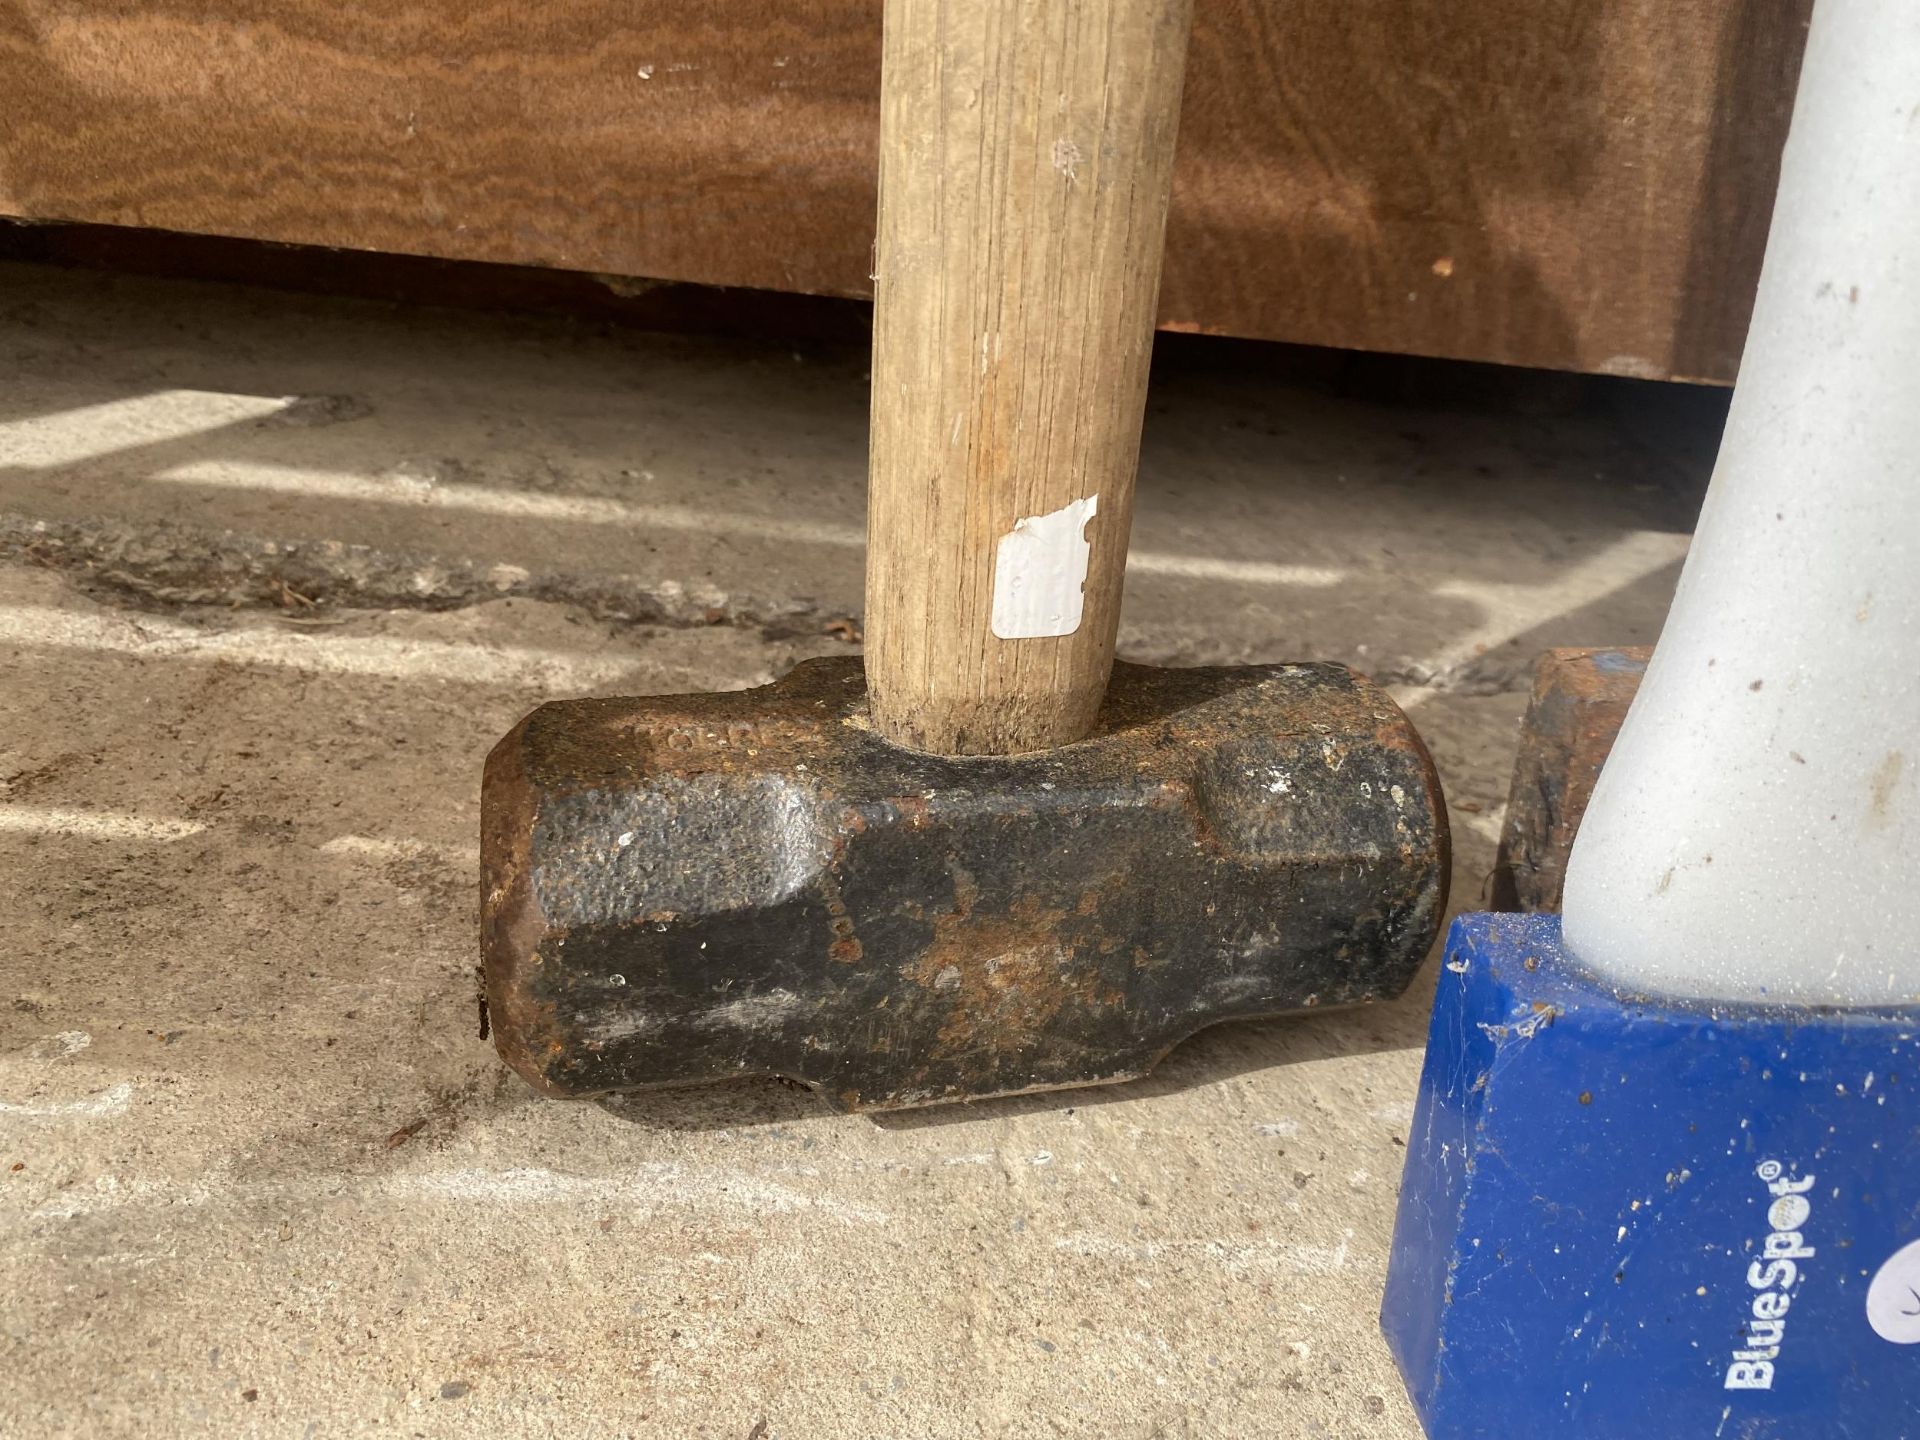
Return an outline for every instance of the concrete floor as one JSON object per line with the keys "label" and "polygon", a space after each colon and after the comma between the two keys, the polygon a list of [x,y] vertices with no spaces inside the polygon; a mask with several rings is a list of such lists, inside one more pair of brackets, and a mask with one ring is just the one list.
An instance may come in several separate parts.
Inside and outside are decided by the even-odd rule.
{"label": "concrete floor", "polygon": [[[743,687],[846,644],[859,609],[865,386],[860,355],[601,332],[577,325],[0,265],[0,1089],[0,1434],[863,1436],[1416,1436],[1375,1320],[1430,981],[1394,1005],[1205,1032],[1139,1084],[896,1116],[847,1119],[772,1080],[594,1104],[536,1099],[478,1039],[474,987],[477,778],[483,753],[534,702],[557,695]],[[1503,382],[1186,342],[1162,355],[1146,443],[1123,652],[1162,663],[1337,658],[1391,681],[1434,747],[1455,812],[1457,904],[1473,905],[1489,866],[1532,657],[1546,644],[1648,642],[1658,631],[1724,406],[1717,395],[1636,387]]]}

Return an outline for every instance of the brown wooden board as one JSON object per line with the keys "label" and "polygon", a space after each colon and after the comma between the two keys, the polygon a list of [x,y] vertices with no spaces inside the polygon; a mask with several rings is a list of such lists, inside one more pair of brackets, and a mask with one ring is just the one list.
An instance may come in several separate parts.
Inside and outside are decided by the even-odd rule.
{"label": "brown wooden board", "polygon": [[[548,0],[540,5],[401,0],[0,0],[0,213],[825,294],[870,293],[880,32],[878,0]],[[1197,0],[1161,309],[1162,325],[1273,339],[1629,374],[1731,379],[1751,302],[1810,0]]]}

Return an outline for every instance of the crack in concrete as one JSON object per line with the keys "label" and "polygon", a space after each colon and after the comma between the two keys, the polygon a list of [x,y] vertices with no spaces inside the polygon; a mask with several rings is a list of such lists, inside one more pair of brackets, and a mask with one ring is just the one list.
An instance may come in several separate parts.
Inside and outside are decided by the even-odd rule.
{"label": "crack in concrete", "polygon": [[604,622],[675,628],[726,626],[758,631],[768,641],[826,634],[844,638],[859,632],[852,618],[827,612],[807,598],[782,599],[723,592],[713,587],[634,577],[539,573],[517,566],[396,552],[336,541],[282,542],[176,524],[62,523],[0,512],[0,558],[60,572],[92,600],[119,608],[174,614],[208,607],[318,618],[333,610],[451,611],[499,599],[519,598],[571,605]]}
{"label": "crack in concrete", "polygon": [[[379,548],[334,540],[282,541],[176,523],[60,522],[0,511],[0,558],[60,572],[96,604],[193,620],[195,610],[253,611],[317,623],[347,611],[446,612],[511,597],[567,605],[607,624],[682,629],[729,626],[775,642],[825,635],[855,646],[863,639],[860,618],[824,608],[808,597],[778,598],[722,591],[718,587],[631,576],[532,571],[521,566]],[[1451,666],[1431,667],[1412,660],[1363,666],[1376,681],[1397,690],[1487,696],[1525,690],[1531,683],[1532,652],[1476,656]],[[1231,653],[1196,653],[1192,643],[1146,644],[1122,631],[1120,652],[1132,662],[1175,666],[1256,663],[1273,659],[1264,647],[1229,646]]]}

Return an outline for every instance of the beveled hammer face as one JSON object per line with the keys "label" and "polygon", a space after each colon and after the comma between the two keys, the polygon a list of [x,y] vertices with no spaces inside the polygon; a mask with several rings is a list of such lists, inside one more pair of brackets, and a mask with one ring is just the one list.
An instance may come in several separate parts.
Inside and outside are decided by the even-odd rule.
{"label": "beveled hammer face", "polygon": [[776,684],[740,693],[550,703],[531,713],[488,757],[483,791],[484,953],[490,1019],[501,1056],[539,1089],[562,1096],[771,1073],[807,1083],[841,1109],[892,1108],[1138,1077],[1177,1041],[1214,1022],[1395,995],[1430,948],[1444,909],[1449,844],[1436,776],[1424,747],[1399,708],[1371,682],[1333,664],[1173,670],[1118,664],[1093,737],[1040,755],[948,759],[894,747],[867,729],[859,660],[807,661]]}

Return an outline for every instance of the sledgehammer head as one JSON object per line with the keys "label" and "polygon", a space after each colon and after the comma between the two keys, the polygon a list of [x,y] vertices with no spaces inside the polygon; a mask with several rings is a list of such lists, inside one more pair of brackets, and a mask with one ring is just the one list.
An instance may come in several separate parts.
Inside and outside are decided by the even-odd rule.
{"label": "sledgehammer head", "polygon": [[1393,702],[1369,681],[1331,664],[1173,670],[1117,665],[1097,730],[1082,743],[1012,758],[940,758],[893,746],[867,728],[860,661],[812,660],[769,687],[726,694],[562,702],[538,708],[490,754],[483,787],[484,955],[491,1027],[503,1058],[542,1091],[567,1096],[769,1073],[809,1084],[841,1109],[888,1108],[1121,1080],[1143,1074],[1177,1041],[1214,1022],[1368,1000],[1402,990],[1430,946],[1444,908],[1449,845],[1437,782],[1424,746]]}

